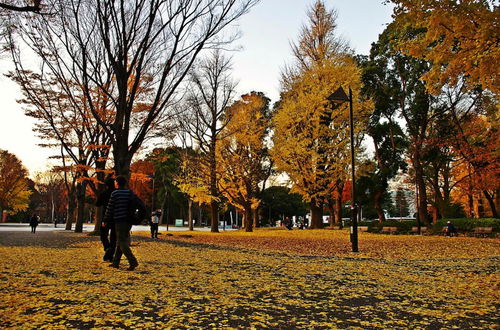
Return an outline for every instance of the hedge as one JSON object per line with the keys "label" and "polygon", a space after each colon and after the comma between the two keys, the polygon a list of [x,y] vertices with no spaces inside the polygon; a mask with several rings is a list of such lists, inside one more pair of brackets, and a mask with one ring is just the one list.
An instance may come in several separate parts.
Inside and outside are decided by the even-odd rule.
{"label": "hedge", "polygon": [[[492,227],[494,232],[500,232],[500,219],[492,218],[482,218],[478,219],[474,218],[458,218],[454,219],[441,219],[437,221],[436,225],[432,225],[428,230],[433,233],[442,233],[442,228],[446,226],[448,221],[452,222],[459,232],[473,232],[475,227]],[[407,221],[400,221],[392,220],[390,221],[385,221],[381,223],[377,222],[360,222],[357,226],[367,226],[369,232],[380,232],[383,227],[397,227],[399,232],[410,232],[412,228],[417,226],[417,220]]]}

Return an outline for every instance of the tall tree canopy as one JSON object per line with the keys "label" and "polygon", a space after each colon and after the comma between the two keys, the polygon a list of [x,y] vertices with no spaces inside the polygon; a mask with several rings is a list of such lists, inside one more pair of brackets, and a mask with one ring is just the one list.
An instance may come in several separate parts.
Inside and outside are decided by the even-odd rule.
{"label": "tall tree canopy", "polygon": [[297,44],[292,47],[296,60],[295,66],[286,70],[283,75],[283,89],[280,103],[274,118],[275,131],[273,138],[274,146],[271,154],[279,171],[286,172],[293,184],[292,191],[300,193],[311,206],[311,227],[316,228],[322,225],[321,217],[323,204],[332,194],[337,180],[344,181],[349,164],[349,109],[347,103],[335,107],[326,99],[341,86],[353,89],[354,109],[356,135],[365,125],[370,102],[360,102],[361,73],[353,57],[345,51],[341,41],[335,37],[335,12],[326,10],[323,1],[317,1],[308,11],[309,25],[304,27]]}
{"label": "tall tree canopy", "polygon": [[246,231],[252,231],[256,218],[252,219],[252,214],[256,217],[256,211],[260,203],[258,196],[259,190],[259,183],[266,178],[266,172],[264,166],[267,156],[266,138],[269,126],[269,99],[261,93],[253,92],[249,94],[242,95],[241,100],[236,101],[226,109],[226,115],[230,120],[221,134],[228,136],[222,140],[219,148],[217,148],[217,153],[221,176],[220,183],[221,191],[231,204],[244,212],[243,225]]}
{"label": "tall tree canopy", "polygon": [[[111,139],[115,173],[128,175],[132,158],[150,132],[163,117],[176,98],[181,85],[196,59],[204,49],[220,47],[233,39],[231,35],[225,39],[221,32],[252,7],[259,0],[180,0],[170,1],[154,0],[144,1],[140,0],[112,1],[52,0],[51,5],[53,15],[36,15],[19,22],[21,35],[36,54],[41,58],[45,69],[50,71],[59,79],[74,82],[83,90],[90,112]],[[111,124],[104,119],[93,93],[107,96],[110,107],[114,112]],[[130,129],[133,122],[137,123],[135,130]]]}
{"label": "tall tree canopy", "polygon": [[187,96],[186,104],[187,110],[182,119],[184,127],[195,143],[194,148],[198,150],[198,155],[191,155],[187,154],[184,169],[185,176],[179,178],[181,190],[186,193],[198,202],[210,204],[211,212],[211,231],[218,232],[218,221],[219,203],[221,197],[219,167],[216,153],[221,141],[224,137],[223,130],[231,120],[230,115],[225,109],[231,104],[235,91],[236,84],[231,77],[231,60],[224,56],[221,51],[216,50],[196,65],[190,75],[191,88]]}
{"label": "tall tree canopy", "polygon": [[401,43],[400,45],[406,54],[433,62],[431,70],[422,75],[432,93],[438,93],[443,85],[447,84],[456,85],[461,79],[465,79],[469,82],[470,86],[481,85],[483,89],[489,89],[494,93],[498,93],[500,84],[499,77],[498,58],[500,58],[500,18],[498,0],[422,0],[418,1],[400,0],[388,0],[396,5],[394,12],[396,20],[402,29],[407,25],[417,28],[422,28],[425,32]]}
{"label": "tall tree canopy", "polygon": [[5,150],[0,149],[0,215],[2,214],[3,210],[22,211],[28,208],[31,191],[29,190],[27,177],[28,173],[26,169],[18,158],[14,155]]}

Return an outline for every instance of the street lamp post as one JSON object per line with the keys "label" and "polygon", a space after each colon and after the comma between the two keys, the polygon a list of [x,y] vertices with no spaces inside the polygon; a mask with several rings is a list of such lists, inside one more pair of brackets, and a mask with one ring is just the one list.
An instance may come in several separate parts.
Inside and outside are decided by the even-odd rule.
{"label": "street lamp post", "polygon": [[155,174],[154,171],[151,177],[152,179],[152,189],[151,206],[151,213],[155,212],[155,206],[154,208],[155,198]]}
{"label": "street lamp post", "polygon": [[334,103],[338,103],[349,102],[349,110],[350,132],[351,166],[351,178],[352,182],[351,201],[351,236],[352,252],[358,252],[358,231],[356,210],[357,206],[356,204],[355,183],[355,165],[354,142],[353,112],[353,103],[352,90],[349,86],[349,96],[345,93],[341,86],[336,91],[331,94],[327,99]]}

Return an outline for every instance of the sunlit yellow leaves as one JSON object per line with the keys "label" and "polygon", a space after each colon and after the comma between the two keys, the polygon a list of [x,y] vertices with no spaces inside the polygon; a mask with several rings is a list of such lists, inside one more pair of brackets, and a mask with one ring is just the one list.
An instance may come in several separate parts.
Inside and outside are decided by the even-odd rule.
{"label": "sunlit yellow leaves", "polygon": [[16,212],[26,210],[28,207],[31,191],[28,186],[27,175],[27,171],[17,157],[7,151],[0,149],[0,212],[6,209],[10,209]]}
{"label": "sunlit yellow leaves", "polygon": [[354,129],[357,136],[366,126],[367,117],[371,109],[371,102],[359,100],[359,91],[361,87],[360,72],[353,59],[346,56],[339,56],[336,62],[328,60],[322,62],[313,67],[311,71],[306,72],[292,84],[293,88],[283,93],[280,106],[274,118],[275,133],[273,137],[274,147],[272,151],[272,156],[279,170],[287,173],[294,185],[292,190],[301,194],[306,201],[313,199],[320,200],[332,194],[333,188],[332,182],[339,180],[344,180],[348,173],[349,156],[349,108],[348,103],[338,105],[330,104],[327,97],[340,87],[346,88],[350,86],[353,90],[355,125]]}
{"label": "sunlit yellow leaves", "polygon": [[475,0],[453,1],[442,1],[426,0],[420,1],[390,0],[396,4],[395,17],[401,28],[406,25],[415,28],[424,28],[425,32],[411,39],[401,42],[402,49],[409,55],[431,61],[433,64],[430,71],[423,77],[431,91],[438,93],[443,85],[448,84],[454,85],[465,76],[471,87],[481,84],[484,89],[488,89],[495,93],[499,92],[499,74],[497,62],[500,55],[500,33],[498,27],[499,19],[498,4],[494,5],[494,1],[479,1]]}
{"label": "sunlit yellow leaves", "polygon": [[218,165],[220,169],[219,182],[220,190],[230,203],[245,213],[243,223],[246,228],[251,229],[251,212],[259,206],[260,201],[257,197],[259,183],[264,180],[266,174],[263,168],[263,164],[267,156],[265,138],[270,123],[266,116],[269,100],[261,93],[251,92],[253,93],[243,95],[240,100],[233,103],[226,111],[226,115],[230,119],[221,134],[226,138],[221,140],[216,153]]}
{"label": "sunlit yellow leaves", "polygon": [[[259,230],[253,233],[231,232],[216,234],[197,232],[188,235],[177,233],[157,241],[148,240],[147,233],[133,233],[133,249],[141,265],[133,272],[118,270],[112,269],[103,262],[100,243],[94,238],[73,233],[57,233],[72,243],[67,248],[26,246],[0,247],[2,266],[0,273],[1,310],[0,323],[1,328],[98,328],[111,329],[128,327],[136,329],[175,328],[362,328],[448,328],[495,327],[497,319],[495,305],[500,297],[498,293],[499,239],[425,237],[360,233],[361,254],[349,253],[348,231],[276,230]],[[313,246],[307,254],[304,245]]]}
{"label": "sunlit yellow leaves", "polygon": [[[290,231],[279,228],[274,229],[260,229],[253,233],[247,233],[239,231],[230,231],[219,234],[214,234],[203,232],[191,232],[189,237],[176,233],[168,237],[172,239],[186,239],[192,242],[230,246],[262,250],[263,249],[304,255],[352,257],[348,230],[296,230]],[[498,239],[488,239],[482,240],[472,237],[457,237],[450,239],[446,237],[435,236],[382,235],[360,232],[360,253],[355,255],[360,258],[410,259],[471,258],[480,258],[485,255],[500,256],[500,243]]]}

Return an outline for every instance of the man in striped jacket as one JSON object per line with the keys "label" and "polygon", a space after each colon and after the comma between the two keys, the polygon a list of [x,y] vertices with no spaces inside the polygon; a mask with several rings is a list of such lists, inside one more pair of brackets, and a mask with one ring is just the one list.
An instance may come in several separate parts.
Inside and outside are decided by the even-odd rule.
{"label": "man in striped jacket", "polygon": [[113,220],[115,226],[117,243],[115,252],[111,266],[115,268],[119,268],[120,261],[123,253],[128,260],[129,264],[128,270],[134,270],[138,265],[137,259],[135,257],[130,248],[131,237],[130,236],[130,232],[132,225],[128,212],[129,204],[134,192],[127,188],[127,179],[123,176],[119,176],[115,179],[118,185],[118,189],[112,192],[106,211],[105,218],[107,222]]}

